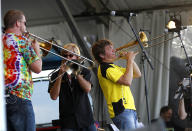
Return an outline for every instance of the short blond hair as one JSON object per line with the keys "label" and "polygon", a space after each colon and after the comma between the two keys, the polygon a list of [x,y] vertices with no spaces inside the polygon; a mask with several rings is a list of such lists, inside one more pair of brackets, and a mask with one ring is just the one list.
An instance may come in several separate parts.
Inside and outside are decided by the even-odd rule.
{"label": "short blond hair", "polygon": [[[72,43],[68,43],[66,44],[62,47],[73,52],[79,55],[80,55],[80,50],[78,46],[76,44]],[[61,53],[61,55],[63,55],[68,51],[63,50]],[[79,58],[79,57],[78,56],[78,58]]]}

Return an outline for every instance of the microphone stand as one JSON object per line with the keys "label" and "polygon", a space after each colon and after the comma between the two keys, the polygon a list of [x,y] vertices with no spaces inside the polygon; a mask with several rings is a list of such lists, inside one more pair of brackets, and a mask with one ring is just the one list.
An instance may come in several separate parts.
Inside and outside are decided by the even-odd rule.
{"label": "microphone stand", "polygon": [[144,75],[145,89],[146,102],[147,110],[148,124],[150,126],[151,126],[150,113],[150,111],[148,101],[148,91],[146,79],[145,68],[145,60],[147,60],[147,61],[150,66],[152,70],[154,69],[151,63],[151,61],[148,56],[145,50],[144,49],[143,45],[142,44],[138,35],[132,26],[130,22],[130,20],[129,20],[131,15],[127,16],[123,16],[127,18],[128,24],[129,24],[132,31],[136,38],[136,40],[137,40],[142,51],[142,62]]}
{"label": "microphone stand", "polygon": [[188,70],[189,74],[189,78],[190,90],[189,94],[190,92],[189,97],[190,95],[190,100],[189,107],[190,105],[189,109],[190,109],[188,113],[187,111],[188,116],[192,117],[192,67],[191,62],[189,58],[186,50],[182,40],[181,37],[180,31],[177,32],[181,42],[181,46],[184,50],[184,52],[186,56],[188,62],[189,63],[185,66],[188,67],[189,71]]}

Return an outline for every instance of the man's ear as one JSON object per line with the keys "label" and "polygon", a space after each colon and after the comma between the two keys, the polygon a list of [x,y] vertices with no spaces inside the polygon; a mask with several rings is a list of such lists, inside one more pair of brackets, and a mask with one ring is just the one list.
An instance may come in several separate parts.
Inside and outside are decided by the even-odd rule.
{"label": "man's ear", "polygon": [[15,25],[16,27],[20,26],[21,22],[17,21],[16,20]]}

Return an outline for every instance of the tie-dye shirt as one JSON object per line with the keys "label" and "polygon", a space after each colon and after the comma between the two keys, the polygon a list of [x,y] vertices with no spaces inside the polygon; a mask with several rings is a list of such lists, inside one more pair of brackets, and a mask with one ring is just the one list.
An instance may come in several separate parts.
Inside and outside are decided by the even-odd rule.
{"label": "tie-dye shirt", "polygon": [[39,58],[32,47],[30,42],[27,42],[27,38],[23,36],[19,36],[13,33],[4,33],[2,39],[3,37],[3,41],[4,49],[3,47],[4,57],[4,68],[5,84],[5,88],[9,90],[11,94],[15,95],[21,98],[31,100],[31,96],[33,92],[33,83],[30,68],[29,70],[29,65],[35,61],[39,59]]}

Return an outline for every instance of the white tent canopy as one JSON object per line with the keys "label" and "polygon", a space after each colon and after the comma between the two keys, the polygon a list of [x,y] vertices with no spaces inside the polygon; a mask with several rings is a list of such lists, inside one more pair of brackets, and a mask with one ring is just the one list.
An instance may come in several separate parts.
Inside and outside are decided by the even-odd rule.
{"label": "white tent canopy", "polygon": [[[165,10],[176,13],[180,13],[184,11],[186,11],[181,16],[188,15],[186,18],[185,16],[185,23],[187,17],[189,19],[188,23],[184,24],[191,24],[191,17],[190,13],[188,14],[188,11],[191,10],[192,2],[191,0],[168,0],[164,1],[160,0],[144,0],[146,1],[140,0],[136,0],[132,1],[128,0],[78,0],[65,0],[71,14],[77,17],[89,16],[93,16],[97,13],[101,13],[113,11],[117,11],[125,13],[134,12],[134,13],[149,12],[156,10],[161,10],[159,9]],[[23,11],[26,15],[28,19],[28,26],[41,25],[52,24],[56,23],[63,22],[65,18],[64,18],[62,13],[59,7],[58,2],[60,0],[32,0],[34,1],[26,0],[19,0],[15,1],[11,0],[2,0],[2,17],[8,9],[19,9]],[[90,17],[87,18],[90,19]]]}

